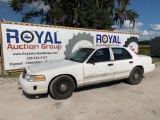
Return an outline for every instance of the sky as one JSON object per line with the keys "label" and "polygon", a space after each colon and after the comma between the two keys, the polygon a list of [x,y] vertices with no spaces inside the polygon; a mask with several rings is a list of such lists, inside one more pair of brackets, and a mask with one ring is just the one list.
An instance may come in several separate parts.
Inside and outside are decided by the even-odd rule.
{"label": "sky", "polygon": [[[131,0],[131,3],[128,9],[132,9],[136,11],[140,15],[136,20],[135,28],[133,30],[132,28],[132,24],[131,26],[130,21],[125,21],[125,22],[122,28],[120,28],[117,24],[116,26],[116,30],[119,31],[131,32],[135,32],[139,34],[139,39],[140,41],[145,40],[150,40],[156,37],[160,36],[160,23],[159,10],[158,10],[160,7],[160,0]],[[20,22],[21,20],[21,14],[15,12],[10,8],[8,4],[8,0],[0,0],[0,20],[4,20],[3,19],[7,21]]]}

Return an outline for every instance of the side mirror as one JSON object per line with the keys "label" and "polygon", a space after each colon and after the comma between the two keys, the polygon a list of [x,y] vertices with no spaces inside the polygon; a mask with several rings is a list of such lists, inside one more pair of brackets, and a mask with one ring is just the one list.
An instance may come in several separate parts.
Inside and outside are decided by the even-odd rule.
{"label": "side mirror", "polygon": [[96,62],[96,58],[95,57],[91,57],[87,62],[88,63],[94,64]]}

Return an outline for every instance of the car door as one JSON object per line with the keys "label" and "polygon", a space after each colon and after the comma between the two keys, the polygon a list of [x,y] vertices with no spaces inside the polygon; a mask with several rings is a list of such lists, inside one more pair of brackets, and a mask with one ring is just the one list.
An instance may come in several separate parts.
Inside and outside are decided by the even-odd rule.
{"label": "car door", "polygon": [[124,48],[112,48],[114,59],[114,79],[118,79],[127,78],[129,75],[131,70],[133,69],[134,63],[133,59],[130,53]]}
{"label": "car door", "polygon": [[87,62],[83,64],[84,68],[84,85],[96,83],[98,83],[111,80],[113,79],[113,76],[114,72],[113,74],[114,68],[113,61],[111,61],[110,49],[108,48],[103,48],[96,50],[93,54],[88,60]]}

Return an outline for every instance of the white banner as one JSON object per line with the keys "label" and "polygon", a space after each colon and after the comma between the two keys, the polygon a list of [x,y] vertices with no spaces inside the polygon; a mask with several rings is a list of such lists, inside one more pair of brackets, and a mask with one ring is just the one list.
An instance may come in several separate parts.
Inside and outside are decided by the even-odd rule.
{"label": "white banner", "polygon": [[20,69],[33,64],[59,59],[66,57],[72,52],[80,47],[96,45],[105,45],[107,44],[131,47],[136,52],[138,52],[138,35],[123,34],[117,33],[113,33],[90,31],[76,30],[60,28],[51,28],[47,27],[31,26],[18,25],[8,24],[1,24],[2,32],[2,36],[4,61],[4,69],[7,70]]}

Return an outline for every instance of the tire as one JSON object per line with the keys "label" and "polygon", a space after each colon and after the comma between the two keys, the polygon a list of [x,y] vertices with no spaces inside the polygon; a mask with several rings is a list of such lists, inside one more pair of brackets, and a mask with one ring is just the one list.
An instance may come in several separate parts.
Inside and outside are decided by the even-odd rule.
{"label": "tire", "polygon": [[61,75],[63,76],[59,76],[52,80],[51,85],[50,83],[49,89],[52,96],[56,99],[65,99],[71,97],[73,92],[74,92],[75,86],[74,80],[70,77],[66,75]]}
{"label": "tire", "polygon": [[83,33],[79,33],[76,35],[74,35],[72,39],[69,39],[69,42],[67,46],[66,44],[66,51],[64,53],[65,57],[68,57],[72,52],[72,50],[75,44],[82,40],[85,40],[89,42],[93,45],[94,45],[94,37],[90,35],[92,34],[88,33],[88,34],[84,32]]}
{"label": "tire", "polygon": [[128,83],[132,85],[136,85],[140,83],[142,81],[143,75],[143,70],[141,68],[137,67],[136,67],[134,68],[133,68],[128,79],[127,80]]}

